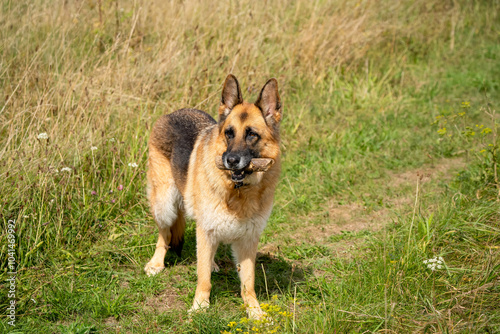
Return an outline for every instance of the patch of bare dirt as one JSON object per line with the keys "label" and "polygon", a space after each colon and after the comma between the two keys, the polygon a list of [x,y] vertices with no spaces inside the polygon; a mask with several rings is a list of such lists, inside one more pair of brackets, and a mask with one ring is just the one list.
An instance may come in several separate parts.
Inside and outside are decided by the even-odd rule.
{"label": "patch of bare dirt", "polygon": [[257,254],[257,257],[268,256],[273,256],[279,252],[279,247],[272,244],[267,244],[259,248],[259,250]]}
{"label": "patch of bare dirt", "polygon": [[465,166],[463,159],[459,158],[454,159],[443,159],[436,163],[423,166],[419,168],[400,173],[389,173],[390,177],[390,186],[395,187],[399,187],[405,185],[416,185],[418,179],[422,184],[438,178],[447,181],[451,179],[453,175],[452,175],[451,171],[461,168]]}
{"label": "patch of bare dirt", "polygon": [[158,314],[164,313],[176,309],[181,309],[185,307],[184,302],[179,299],[179,290],[172,287],[167,287],[161,294],[151,297],[146,300],[144,304],[145,308],[150,310]]}
{"label": "patch of bare dirt", "polygon": [[112,327],[117,327],[119,324],[118,320],[115,317],[111,316],[113,317],[109,317],[104,321],[107,326]]}
{"label": "patch of bare dirt", "polygon": [[[337,204],[338,199],[331,199],[328,203],[328,224],[310,224],[299,230],[292,238],[297,240],[306,238],[312,242],[324,241],[329,237],[333,235],[348,232],[357,232],[365,230],[374,231],[379,230],[397,218],[396,214],[406,214],[411,212],[413,208],[415,192],[414,188],[417,184],[417,179],[422,184],[438,179],[447,181],[451,179],[453,175],[452,171],[464,166],[463,159],[444,159],[436,163],[428,165],[415,169],[399,173],[389,173],[389,181],[386,178],[379,180],[381,193],[386,192],[389,188],[393,194],[396,188],[398,194],[397,197],[384,197],[384,207],[374,210],[365,207],[359,203],[350,203],[341,205]],[[407,186],[412,186],[413,190],[409,190]],[[348,247],[356,247],[353,245],[348,245]]]}
{"label": "patch of bare dirt", "polygon": [[[144,306],[146,310],[154,312],[157,314],[168,312],[174,310],[182,309],[186,307],[184,301],[181,300],[180,296],[188,294],[188,292],[173,286],[172,282],[182,282],[185,278],[187,271],[181,264],[176,269],[180,271],[176,273],[170,277],[165,277],[167,284],[167,288],[163,289],[161,293],[148,298],[144,301]],[[168,270],[170,268],[166,268],[166,269],[158,275],[163,275],[168,276],[170,275],[165,275],[165,270]]]}

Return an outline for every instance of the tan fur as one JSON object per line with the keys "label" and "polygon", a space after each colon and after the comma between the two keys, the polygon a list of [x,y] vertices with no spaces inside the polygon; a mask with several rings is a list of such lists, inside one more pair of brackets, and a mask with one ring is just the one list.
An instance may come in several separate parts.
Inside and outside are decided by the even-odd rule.
{"label": "tan fur", "polygon": [[[263,317],[254,289],[255,272],[255,260],[259,237],[271,212],[274,193],[280,172],[280,157],[278,123],[281,118],[281,109],[275,79],[271,80],[265,85],[257,104],[243,102],[237,79],[230,75],[226,80],[219,110],[220,120],[218,125],[207,119],[203,113],[193,110],[182,110],[169,117],[160,119],[152,131],[149,148],[148,194],[152,212],[159,228],[159,236],[155,254],[145,268],[147,275],[155,275],[164,268],[163,259],[171,243],[179,243],[185,229],[184,213],[196,220],[197,256],[197,266],[198,282],[192,310],[208,307],[211,287],[211,270],[218,270],[213,258],[220,242],[231,244],[235,258],[240,267],[241,293],[251,318]],[[215,165],[215,158],[223,155],[230,148],[225,133],[229,126],[234,130],[235,136],[231,147],[235,150],[244,150],[251,146],[253,152],[258,152],[260,158],[274,159],[275,163],[265,172],[255,172],[245,177],[243,186],[237,188],[231,177],[231,171],[218,169]],[[194,140],[183,132],[177,133],[174,125],[192,129],[196,136],[187,166],[186,153],[177,140]],[[256,141],[246,135],[250,126],[257,131],[260,137]],[[187,170],[179,169],[184,160]]]}

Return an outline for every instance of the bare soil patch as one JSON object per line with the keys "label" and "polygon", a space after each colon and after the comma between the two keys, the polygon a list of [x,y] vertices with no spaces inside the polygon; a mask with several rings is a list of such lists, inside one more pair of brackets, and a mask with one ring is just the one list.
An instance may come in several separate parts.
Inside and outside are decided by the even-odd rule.
{"label": "bare soil patch", "polygon": [[465,163],[463,159],[459,158],[455,158],[453,159],[443,159],[436,163],[425,165],[419,168],[400,173],[389,173],[390,177],[390,186],[397,188],[406,185],[416,185],[418,179],[422,184],[433,180],[440,179],[448,182],[452,177],[452,171],[464,167]]}
{"label": "bare soil patch", "polygon": [[186,271],[182,266],[178,266],[178,269],[182,272],[177,272],[170,277],[165,273],[171,268],[167,268],[162,272],[157,275],[163,275],[167,286],[162,291],[162,292],[146,299],[144,303],[144,307],[147,311],[159,314],[175,310],[182,309],[186,307],[184,302],[181,298],[181,296],[187,295],[188,291],[177,287],[173,284],[177,282],[181,282],[185,279]]}
{"label": "bare soil patch", "polygon": [[[396,213],[403,214],[411,212],[413,206],[417,182],[422,184],[437,180],[442,180],[449,181],[452,177],[452,171],[464,166],[463,159],[442,159],[439,163],[423,166],[419,168],[399,173],[390,173],[388,183],[386,179],[379,180],[381,190],[388,189],[395,189],[400,190],[397,197],[387,198],[384,199],[386,206],[377,210],[368,211],[364,206],[358,203],[351,203],[343,205],[335,205],[335,199],[329,200],[329,223],[325,226],[310,225],[306,229],[306,233],[320,237],[329,236],[333,234],[338,234],[344,232],[357,232],[365,230],[376,231],[381,229],[396,218]],[[408,186],[413,186],[409,190]]]}
{"label": "bare soil patch", "polygon": [[185,307],[184,302],[180,300],[179,295],[179,290],[169,285],[162,294],[158,295],[148,298],[144,304],[145,308],[150,310],[158,314],[164,313],[172,310],[181,309]]}

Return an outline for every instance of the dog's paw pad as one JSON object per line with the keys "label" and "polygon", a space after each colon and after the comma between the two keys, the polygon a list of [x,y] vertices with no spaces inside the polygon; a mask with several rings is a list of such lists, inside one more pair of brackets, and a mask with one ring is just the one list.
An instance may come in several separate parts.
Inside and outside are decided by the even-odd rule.
{"label": "dog's paw pad", "polygon": [[156,266],[149,263],[144,267],[144,270],[148,277],[154,276],[158,274],[166,268],[163,266]]}

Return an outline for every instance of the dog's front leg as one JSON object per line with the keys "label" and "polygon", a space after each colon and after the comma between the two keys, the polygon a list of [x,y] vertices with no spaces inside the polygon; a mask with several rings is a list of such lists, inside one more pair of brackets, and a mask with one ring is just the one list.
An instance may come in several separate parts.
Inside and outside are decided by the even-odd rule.
{"label": "dog's front leg", "polygon": [[197,285],[194,302],[190,312],[209,307],[209,301],[211,286],[211,277],[212,265],[217,247],[217,243],[214,243],[204,230],[200,227],[198,225],[196,229],[197,245]]}
{"label": "dog's front leg", "polygon": [[255,262],[258,244],[258,239],[253,241],[245,240],[240,240],[232,245],[235,256],[239,266],[239,274],[241,282],[241,294],[244,302],[247,308],[248,317],[252,319],[261,319],[265,314],[261,309],[254,290],[255,276]]}

